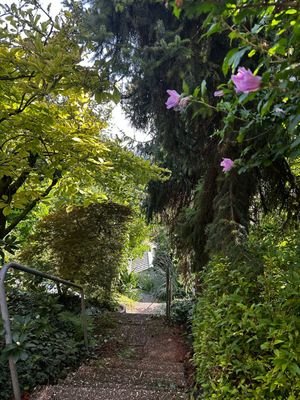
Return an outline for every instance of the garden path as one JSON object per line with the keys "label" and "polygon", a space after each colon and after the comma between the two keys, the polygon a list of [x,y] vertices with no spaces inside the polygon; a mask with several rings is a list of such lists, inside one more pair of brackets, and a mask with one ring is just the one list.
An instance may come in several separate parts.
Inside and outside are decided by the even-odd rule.
{"label": "garden path", "polygon": [[167,325],[164,317],[146,314],[108,313],[96,320],[95,338],[97,343],[92,359],[70,375],[62,382],[55,386],[49,386],[41,390],[33,396],[31,400],[131,400],[135,399],[144,400],[171,400],[188,399],[186,377],[185,373],[188,356],[188,351],[183,339],[181,330],[177,327],[171,327]]}
{"label": "garden path", "polygon": [[157,301],[157,300],[153,295],[142,292],[141,294],[140,292],[140,297],[139,301],[133,302],[131,304],[125,305],[126,311],[128,313],[139,314],[164,315],[165,315],[166,311],[166,303],[158,302]]}

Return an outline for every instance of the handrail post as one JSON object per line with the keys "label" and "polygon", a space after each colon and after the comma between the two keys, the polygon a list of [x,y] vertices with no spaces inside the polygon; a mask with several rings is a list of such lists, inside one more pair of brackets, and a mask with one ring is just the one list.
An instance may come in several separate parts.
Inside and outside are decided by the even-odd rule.
{"label": "handrail post", "polygon": [[87,318],[86,316],[85,301],[83,288],[80,292],[81,296],[81,315],[83,330],[85,347],[88,348],[88,340],[87,323]]}
{"label": "handrail post", "polygon": [[[7,269],[0,270],[0,302],[1,314],[4,325],[5,335],[5,342],[6,346],[12,345],[12,338],[10,324],[9,314],[7,304],[5,289],[4,284],[4,280]],[[15,357],[10,354],[8,358],[11,377],[13,392],[15,400],[21,400],[21,394],[16,365]]]}
{"label": "handrail post", "polygon": [[168,263],[166,273],[166,317],[168,321],[169,322],[170,322],[171,316],[171,284],[170,267]]}

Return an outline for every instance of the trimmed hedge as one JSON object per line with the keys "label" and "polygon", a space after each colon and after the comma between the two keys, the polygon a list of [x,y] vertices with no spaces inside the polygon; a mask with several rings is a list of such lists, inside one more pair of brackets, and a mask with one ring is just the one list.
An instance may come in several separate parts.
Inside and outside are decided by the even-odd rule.
{"label": "trimmed hedge", "polygon": [[214,259],[203,274],[203,291],[197,305],[194,315],[193,325],[195,360],[197,371],[196,378],[198,389],[197,399],[244,400],[295,400],[300,398],[300,276],[299,262],[300,258],[299,233],[295,232],[284,239],[272,231],[263,230],[252,234],[249,240],[252,253],[257,256],[250,262],[232,262],[224,258]]}

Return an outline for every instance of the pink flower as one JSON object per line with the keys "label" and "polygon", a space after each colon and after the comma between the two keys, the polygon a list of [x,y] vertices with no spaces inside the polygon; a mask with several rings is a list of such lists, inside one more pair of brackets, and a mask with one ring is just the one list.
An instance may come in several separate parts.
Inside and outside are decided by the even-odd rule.
{"label": "pink flower", "polygon": [[224,91],[222,90],[219,90],[215,91],[213,95],[216,97],[220,97],[224,96]]}
{"label": "pink flower", "polygon": [[246,93],[253,92],[258,91],[261,85],[261,81],[262,77],[253,75],[253,74],[250,69],[247,69],[243,67],[239,67],[238,69],[238,73],[236,75],[232,75],[231,78],[234,83],[236,92],[239,93],[239,92]]}
{"label": "pink flower", "polygon": [[180,96],[176,90],[167,90],[167,92],[169,96],[166,103],[165,104],[167,108],[167,109],[176,108],[179,104],[180,100]]}
{"label": "pink flower", "polygon": [[223,167],[223,172],[228,172],[232,169],[234,165],[234,161],[229,158],[223,158],[222,162],[220,164],[221,167]]}

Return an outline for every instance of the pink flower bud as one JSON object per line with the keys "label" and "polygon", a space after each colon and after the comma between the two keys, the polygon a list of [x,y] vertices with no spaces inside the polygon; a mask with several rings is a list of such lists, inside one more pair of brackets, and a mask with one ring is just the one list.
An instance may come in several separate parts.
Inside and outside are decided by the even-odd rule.
{"label": "pink flower bud", "polygon": [[224,96],[224,91],[222,90],[219,90],[215,91],[213,95],[216,97],[220,97]]}
{"label": "pink flower bud", "polygon": [[234,161],[229,158],[223,158],[221,163],[220,164],[221,167],[223,167],[223,172],[226,173],[224,172],[229,172],[234,166]]}
{"label": "pink flower bud", "polygon": [[245,93],[254,92],[260,89],[261,85],[261,81],[262,77],[253,75],[253,74],[250,69],[247,69],[243,67],[239,67],[238,69],[238,73],[236,75],[232,75],[231,78],[235,86],[235,89],[237,93]]}
{"label": "pink flower bud", "polygon": [[182,97],[179,102],[178,107],[179,111],[183,111],[187,106],[190,101],[190,96],[185,96],[187,97]]}

